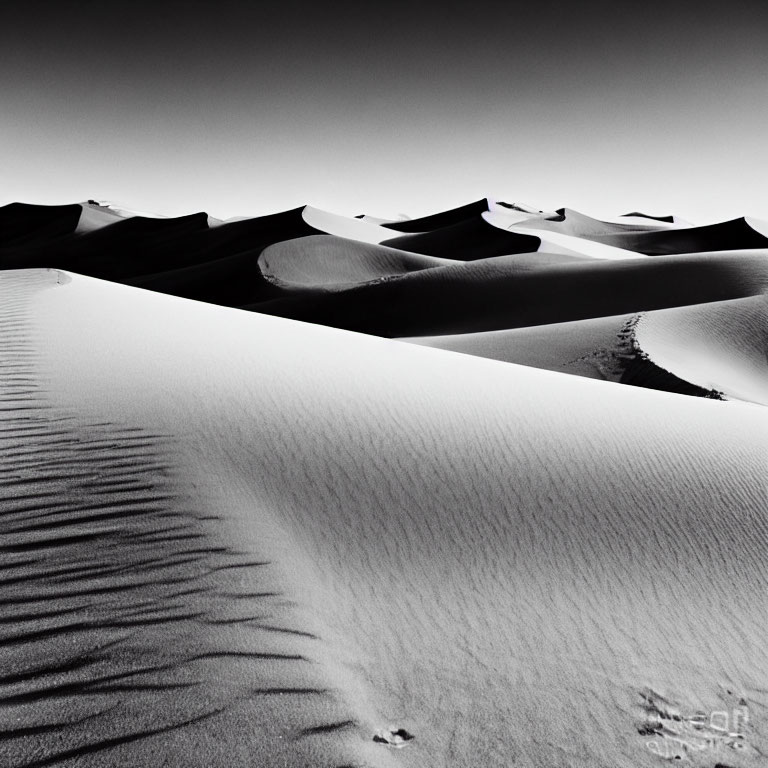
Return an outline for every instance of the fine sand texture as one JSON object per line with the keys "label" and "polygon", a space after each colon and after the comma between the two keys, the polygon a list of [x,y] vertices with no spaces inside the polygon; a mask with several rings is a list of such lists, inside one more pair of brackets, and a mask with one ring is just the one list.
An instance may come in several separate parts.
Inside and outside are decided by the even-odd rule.
{"label": "fine sand texture", "polygon": [[419,271],[454,264],[451,260],[403,251],[379,245],[367,245],[354,240],[319,235],[294,239],[277,243],[264,249],[259,257],[259,266],[262,273],[270,282],[284,285],[303,286],[308,288],[360,284]]}
{"label": "fine sand texture", "polygon": [[640,318],[635,331],[636,345],[646,359],[681,378],[731,399],[740,399],[768,405],[768,297],[764,294],[755,297],[676,308],[647,313]]}
{"label": "fine sand texture", "polygon": [[766,294],[754,297],[617,316],[487,332],[402,338],[409,342],[497,360],[603,380],[686,394],[723,399],[736,399],[768,405],[768,310]]}
{"label": "fine sand texture", "polygon": [[485,332],[431,336],[403,337],[404,341],[486,358],[608,381],[620,382],[627,361],[635,356],[632,340],[634,327],[640,315],[625,315]]}
{"label": "fine sand texture", "polygon": [[[768,658],[765,654],[768,418],[762,405],[691,397],[574,376],[183,299],[58,270],[0,272],[0,447],[4,455],[0,509],[0,766],[129,766],[505,767],[654,768],[669,760],[702,768],[763,766],[768,756]],[[750,298],[765,275],[748,253],[744,258],[693,257],[702,276],[681,287],[691,299],[722,285],[724,307],[708,311],[718,350],[761,312]],[[587,264],[584,268],[620,270],[648,296],[687,256]],[[682,327],[647,314],[636,337],[658,358]],[[383,282],[384,286],[475,265],[418,270]],[[562,280],[579,264],[553,268]],[[614,332],[613,319],[595,334]]]}

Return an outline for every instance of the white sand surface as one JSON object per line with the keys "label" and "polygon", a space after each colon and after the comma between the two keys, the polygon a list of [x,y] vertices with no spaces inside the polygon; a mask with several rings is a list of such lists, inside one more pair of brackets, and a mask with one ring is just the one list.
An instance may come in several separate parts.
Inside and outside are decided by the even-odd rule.
{"label": "white sand surface", "polygon": [[[9,424],[4,439],[39,458],[53,479],[31,479],[23,520],[34,524],[36,495],[73,493],[74,515],[41,532],[22,527],[5,543],[27,580],[48,573],[47,589],[80,588],[57,619],[4,618],[3,632],[49,625],[49,635],[29,634],[2,649],[4,670],[29,670],[7,689],[18,697],[0,711],[4,731],[50,723],[48,730],[0,744],[0,751],[39,766],[61,752],[71,765],[298,766],[496,766],[652,768],[677,749],[695,766],[760,766],[768,753],[768,659],[765,655],[768,417],[759,405],[704,400],[617,385],[182,300],[74,275],[30,272],[0,275],[7,331],[2,352],[25,365],[7,398],[42,406],[3,418],[35,420]],[[140,452],[157,477],[150,507],[113,506],[83,544],[74,534],[85,503],[76,489],[118,482],[130,428],[155,445]],[[162,564],[156,587],[143,577],[127,591],[116,589],[123,577],[88,572],[89,559],[119,557],[121,548],[108,549],[124,529],[138,556]],[[741,741],[707,725],[710,743],[688,734],[688,748],[675,736],[695,713],[732,713],[743,696],[749,706],[750,723]],[[60,488],[51,467],[91,447],[94,458]],[[372,741],[376,730],[403,728],[416,737],[400,751]],[[52,650],[79,659],[97,653],[99,667],[62,667],[51,677]],[[30,613],[36,595],[0,581],[0,598],[16,598],[15,612]],[[118,500],[142,499],[141,488],[116,485]],[[74,728],[55,725],[75,716],[86,719]],[[16,522],[16,507],[6,506],[3,520]],[[658,710],[658,733],[644,732]]]}
{"label": "white sand surface", "polygon": [[706,389],[722,392],[726,397],[740,399],[768,405],[768,296],[760,295],[754,297],[648,312],[640,318],[635,332],[638,346],[651,361],[679,377]]}
{"label": "white sand surface", "polygon": [[[758,295],[752,297],[672,308],[625,315],[487,332],[400,338],[404,341],[497,360],[610,381],[622,381],[628,361],[642,359],[682,381],[723,397],[768,405],[768,296]],[[676,385],[674,381],[668,383],[673,390]]]}
{"label": "white sand surface", "polygon": [[123,220],[123,216],[113,209],[106,206],[91,204],[86,202],[81,204],[82,212],[75,231],[76,234],[83,234]]}
{"label": "white sand surface", "polygon": [[753,229],[764,236],[768,238],[768,222],[752,217],[745,217],[746,223]]}
{"label": "white sand surface", "polygon": [[352,218],[322,210],[308,205],[303,208],[302,215],[304,221],[311,226],[328,234],[369,243],[379,243],[393,237],[392,230],[387,229],[360,219]]}
{"label": "white sand surface", "polygon": [[[596,259],[619,260],[626,259],[649,258],[642,254],[624,249],[556,232],[535,228],[532,218],[521,219],[502,212],[491,212],[482,214],[483,220],[495,227],[520,234],[536,236],[542,241],[538,250],[542,252],[584,256]],[[517,227],[523,220],[527,223],[524,229]]]}
{"label": "white sand surface", "polygon": [[623,360],[631,353],[631,332],[627,329],[637,315],[629,314],[536,326],[475,333],[449,334],[441,336],[401,337],[401,341],[522,365],[609,381],[618,381],[621,377]]}

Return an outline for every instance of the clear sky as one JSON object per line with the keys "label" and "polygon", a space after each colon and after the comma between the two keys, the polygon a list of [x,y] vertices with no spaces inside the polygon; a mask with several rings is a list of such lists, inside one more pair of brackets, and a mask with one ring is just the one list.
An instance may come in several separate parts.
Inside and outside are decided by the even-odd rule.
{"label": "clear sky", "polygon": [[258,215],[308,203],[346,214],[421,215],[489,195],[548,208],[567,206],[602,215],[636,210],[706,221],[747,214],[768,220],[768,6],[762,1],[635,3],[613,2],[399,3],[213,2],[11,2],[0,8],[0,203],[17,200],[50,204],[96,198],[166,215],[205,210],[215,216]]}

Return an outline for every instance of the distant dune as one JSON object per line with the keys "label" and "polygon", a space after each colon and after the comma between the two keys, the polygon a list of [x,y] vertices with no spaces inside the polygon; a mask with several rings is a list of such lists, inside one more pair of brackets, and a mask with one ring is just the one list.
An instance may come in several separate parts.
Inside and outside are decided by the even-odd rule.
{"label": "distant dune", "polygon": [[491,258],[424,271],[413,272],[394,280],[357,286],[331,294],[321,289],[296,291],[285,286],[279,298],[248,306],[252,310],[385,336],[435,335],[538,325],[758,295],[768,287],[768,260],[762,252],[744,251],[737,254],[714,253],[615,261],[561,258],[565,263],[546,264],[539,268],[536,257],[514,255]]}
{"label": "distant dune", "polygon": [[419,218],[402,221],[390,222],[383,224],[386,228],[406,233],[420,233],[432,231],[458,224],[467,219],[475,218],[484,212],[489,210],[489,202],[486,198],[460,207]]}
{"label": "distant dune", "polygon": [[[721,361],[733,335],[750,351],[748,359],[761,359],[762,341],[755,336],[765,320],[747,321],[739,309],[708,307],[763,295],[768,284],[768,225],[747,217],[698,228],[671,215],[657,216],[635,212],[602,221],[565,207],[552,212],[487,198],[418,219],[396,221],[338,215],[310,206],[258,217],[223,221],[202,213],[172,218],[157,217],[92,200],[74,205],[44,206],[16,203],[0,208],[0,268],[14,269],[55,267],[177,296],[386,337],[398,337],[511,362],[689,394],[729,396],[763,403],[762,370],[755,377],[741,369],[756,366],[739,358],[740,385]],[[628,354],[621,325],[642,315],[642,337],[654,336],[646,343],[632,330],[632,351]],[[696,340],[713,317],[718,329],[706,344],[721,340],[717,352]],[[599,327],[609,335],[588,349],[583,344]],[[649,313],[699,305],[696,311],[657,316]],[[677,320],[662,334],[664,317]],[[682,348],[699,350],[693,360]]]}
{"label": "distant dune", "polygon": [[562,208],[559,219],[545,219],[520,223],[521,227],[531,226],[577,236],[647,255],[663,255],[707,251],[717,251],[733,249],[768,249],[768,224],[746,218],[742,218],[701,227],[680,227],[659,229],[649,219],[649,226],[612,224],[592,219],[574,211]]}
{"label": "distant dune", "polygon": [[539,246],[539,241],[535,236],[504,231],[488,224],[482,216],[478,215],[461,221],[455,224],[423,233],[404,235],[383,241],[387,246],[417,253],[463,261],[469,261],[496,256],[520,253],[535,252]]}
{"label": "distant dune", "polygon": [[299,238],[277,243],[264,249],[259,258],[260,269],[266,278],[279,284],[312,287],[358,284],[437,267],[451,265],[454,261],[404,251],[380,245],[367,245],[339,237],[320,236]]}
{"label": "distant dune", "polygon": [[46,206],[29,205],[20,203],[12,203],[0,208],[0,227],[3,248],[15,248],[32,246],[38,243],[54,241],[60,237],[74,232],[82,215],[82,208],[78,205]]}
{"label": "distant dune", "polygon": [[742,219],[709,229],[632,214],[627,224],[486,199],[420,220],[377,223],[305,207],[261,217],[221,222],[201,213],[162,219],[95,202],[49,207],[14,204],[0,210],[0,764],[2,768],[167,766],[171,768],[452,768],[456,766],[606,768],[654,768],[669,762],[701,768],[759,768],[768,756],[768,660],[765,643],[768,524],[768,249],[754,244],[762,234]]}

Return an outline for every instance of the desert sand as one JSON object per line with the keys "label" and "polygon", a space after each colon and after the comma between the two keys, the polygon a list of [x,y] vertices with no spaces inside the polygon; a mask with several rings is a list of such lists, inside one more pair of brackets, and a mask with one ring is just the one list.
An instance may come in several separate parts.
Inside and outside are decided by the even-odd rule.
{"label": "desert sand", "polygon": [[[404,225],[398,244],[375,238],[394,226],[304,209],[212,225],[206,213],[158,220],[86,205],[0,208],[0,446],[3,456],[0,498],[0,765],[12,768],[52,766],[303,766],[356,767],[489,766],[648,768],[681,761],[699,768],[761,766],[768,755],[768,661],[764,651],[768,530],[766,342],[767,252],[739,225],[719,228],[712,249],[699,228],[668,222],[625,225],[568,215],[553,241],[573,245],[552,253],[540,248],[559,214],[518,209],[543,236],[504,231],[488,222],[503,204],[486,200]],[[692,250],[607,258],[583,240],[618,248],[693,231]]]}
{"label": "desert sand", "polygon": [[407,252],[379,245],[366,246],[362,243],[341,237],[318,235],[279,242],[265,248],[258,258],[260,271],[270,282],[288,286],[325,287],[333,285],[346,286],[366,283],[419,271],[453,264],[453,260]]}

